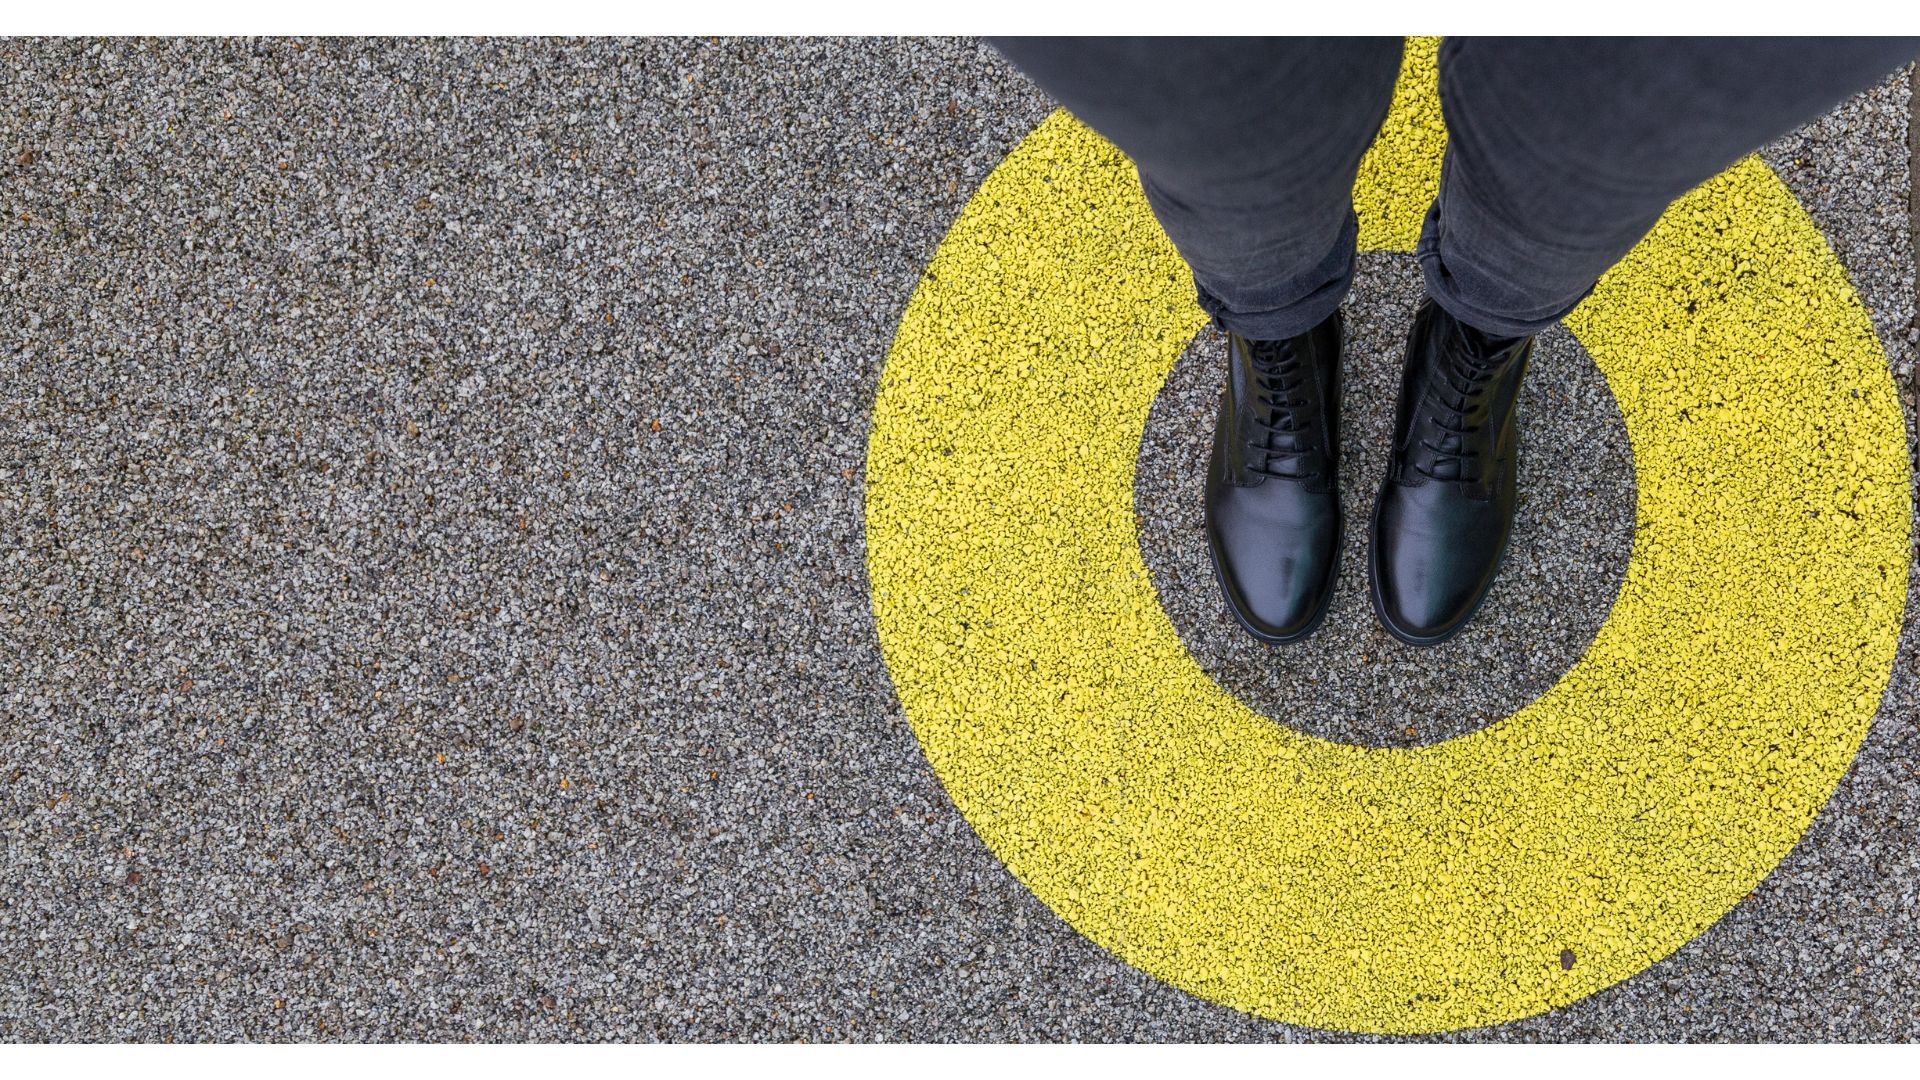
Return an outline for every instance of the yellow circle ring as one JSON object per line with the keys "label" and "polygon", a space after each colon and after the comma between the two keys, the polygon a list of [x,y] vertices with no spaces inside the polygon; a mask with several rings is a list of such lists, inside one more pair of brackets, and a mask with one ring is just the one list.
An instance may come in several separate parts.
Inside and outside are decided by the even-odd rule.
{"label": "yellow circle ring", "polygon": [[[1888,366],[1865,311],[1819,231],[1778,178],[1751,156],[1683,198],[1566,322],[1608,379],[1626,421],[1638,482],[1637,526],[1622,590],[1590,647],[1552,690],[1484,730],[1418,749],[1371,749],[1312,738],[1257,715],[1204,674],[1161,609],[1138,548],[1132,470],[1151,402],[1184,346],[1203,325],[1184,265],[1152,218],[1127,159],[1066,114],[1055,112],[988,177],[944,240],[908,306],[880,380],[866,467],[868,562],[880,643],[900,698],[933,768],[980,837],[1054,912],[1119,958],[1190,992],[1264,1017],[1327,1028],[1413,1034],[1506,1021],[1572,1001],[1640,971],[1698,934],[1747,894],[1792,847],[1830,795],[1866,733],[1889,676],[1906,591],[1910,511],[1903,423]],[[1436,184],[1441,141],[1431,42],[1415,42],[1390,119],[1356,185],[1363,246],[1410,250]]]}

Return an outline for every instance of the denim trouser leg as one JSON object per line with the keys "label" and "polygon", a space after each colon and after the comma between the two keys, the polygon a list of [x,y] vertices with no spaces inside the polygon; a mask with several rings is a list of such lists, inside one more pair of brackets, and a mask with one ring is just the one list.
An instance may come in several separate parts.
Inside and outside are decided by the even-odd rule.
{"label": "denim trouser leg", "polygon": [[[1429,210],[1417,253],[1435,302],[1469,325],[1502,336],[1536,332],[1558,321],[1592,290],[1598,278],[1648,232],[1671,201],[1761,144],[1806,122],[1920,54],[1920,39],[1469,39],[1449,38],[1440,50],[1440,94],[1449,137],[1439,196]],[[1133,158],[1155,215],[1193,271],[1200,302],[1220,327],[1251,338],[1282,338],[1309,329],[1338,307],[1350,286],[1357,226],[1350,200],[1358,163],[1386,114],[1401,55],[1400,39],[1051,39],[995,39],[993,43],[1054,98]]]}
{"label": "denim trouser leg", "polygon": [[1430,295],[1455,318],[1489,333],[1507,336],[1537,332],[1557,322],[1591,292],[1598,278],[1651,230],[1670,202],[1764,143],[1816,118],[1833,105],[1889,74],[1920,51],[1916,39],[1581,39],[1449,38],[1440,46],[1440,94],[1448,135],[1440,194],[1429,210],[1417,251]]}
{"label": "denim trouser leg", "polygon": [[1199,303],[1221,327],[1254,339],[1278,339],[1310,330],[1339,307],[1351,283],[1357,227],[1350,196],[1360,161],[1386,116],[1403,50],[1403,39],[996,39],[991,43],[1073,114],[1132,158],[1155,216],[1193,272]]}

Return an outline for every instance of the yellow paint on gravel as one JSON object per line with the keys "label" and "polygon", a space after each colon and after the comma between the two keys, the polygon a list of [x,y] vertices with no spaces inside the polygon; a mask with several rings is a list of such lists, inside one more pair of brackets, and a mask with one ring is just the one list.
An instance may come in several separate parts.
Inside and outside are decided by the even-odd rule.
{"label": "yellow paint on gravel", "polygon": [[[1731,908],[1786,855],[1830,795],[1868,728],[1889,676],[1906,590],[1911,512],[1902,420],[1886,361],[1864,310],[1819,231],[1776,176],[1751,156],[1683,198],[1566,322],[1605,374],[1627,422],[1638,482],[1635,542],[1617,603],[1584,656],[1541,698],[1488,728],[1428,747],[1373,749],[1318,740],[1257,714],[1213,682],[1187,652],[1158,602],[1137,544],[1132,471],[1151,402],[1182,349],[1204,324],[1185,267],[1150,214],[1128,160],[1068,115],[1056,112],[990,174],[943,242],[909,304],[880,382],[866,466],[869,567],[880,642],[898,693],[931,765],[982,839],[1054,912],[1126,962],[1198,995],[1266,1017],[1331,1029],[1413,1033],[1495,1024],[1576,1000],[1664,958]],[[1441,146],[1430,41],[1412,48],[1400,97],[1355,192],[1367,243],[1409,249],[1437,179]]]}

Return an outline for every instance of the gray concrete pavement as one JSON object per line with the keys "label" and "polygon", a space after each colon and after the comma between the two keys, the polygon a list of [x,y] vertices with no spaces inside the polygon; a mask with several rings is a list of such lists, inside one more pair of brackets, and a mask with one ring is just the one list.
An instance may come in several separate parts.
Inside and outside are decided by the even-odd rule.
{"label": "gray concrete pavement", "polygon": [[[0,42],[0,431],[0,1039],[1304,1040],[1333,1036],[1256,1019],[1177,991],[1115,960],[1049,913],[981,844],[941,791],[896,701],[875,641],[864,566],[861,481],[868,409],[893,330],[924,264],[976,184],[1052,105],[987,48],[967,41],[650,41],[632,42]],[[1176,627],[1222,684],[1269,709],[1310,664],[1327,689],[1306,730],[1392,744],[1417,712],[1420,741],[1481,724],[1550,685],[1584,649],[1617,588],[1631,527],[1633,473],[1617,408],[1575,341],[1556,330],[1523,407],[1542,459],[1578,463],[1582,481],[1532,476],[1507,602],[1476,640],[1477,690],[1428,661],[1375,665],[1361,579],[1352,573],[1314,650],[1279,658],[1229,630],[1194,537],[1216,348],[1203,334],[1162,392],[1139,460],[1143,547]],[[1910,1039],[1920,1032],[1920,632],[1911,600],[1892,685],[1851,774],[1796,851],[1745,903],[1666,962],[1560,1011],[1453,1039]],[[1912,415],[1919,336],[1908,200],[1910,84],[1901,74],[1764,152],[1822,225],[1870,308]],[[1365,258],[1351,316],[1362,349],[1388,356],[1419,290],[1410,255]],[[1394,371],[1384,362],[1355,388],[1353,477],[1377,475]]]}

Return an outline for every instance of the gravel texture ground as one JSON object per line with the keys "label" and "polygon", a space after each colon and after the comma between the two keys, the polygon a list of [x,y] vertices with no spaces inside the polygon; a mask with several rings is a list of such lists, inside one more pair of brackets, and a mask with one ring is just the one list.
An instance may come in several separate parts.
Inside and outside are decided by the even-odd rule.
{"label": "gravel texture ground", "polygon": [[[1174,990],[1106,955],[1052,915],[986,851],[940,790],[901,712],[876,646],[864,562],[861,481],[868,413],[887,345],[922,268],[970,191],[1052,105],[986,46],[964,41],[673,41],[624,42],[0,42],[0,335],[0,898],[0,1038],[15,1040],[1082,1039],[1309,1040],[1336,1036],[1255,1019]],[[1535,457],[1509,566],[1471,638],[1384,666],[1358,574],[1350,574],[1311,655],[1270,652],[1231,631],[1193,538],[1218,345],[1201,336],[1163,390],[1139,458],[1143,548],[1176,628],[1220,683],[1266,710],[1311,667],[1326,708],[1290,721],[1322,735],[1391,745],[1435,740],[1509,711],[1555,681],[1591,639],[1618,587],[1631,528],[1633,471],[1617,407],[1570,334],[1547,334],[1522,407]],[[1798,848],[1747,902],[1665,962],[1570,1007],[1457,1039],[1910,1039],[1920,1032],[1920,631],[1911,599],[1892,683],[1853,770]],[[1873,314],[1912,418],[1920,339],[1908,203],[1910,83],[1903,73],[1762,152],[1824,228]],[[1400,329],[1419,289],[1410,256],[1367,256],[1353,300],[1348,490],[1378,475]]]}

